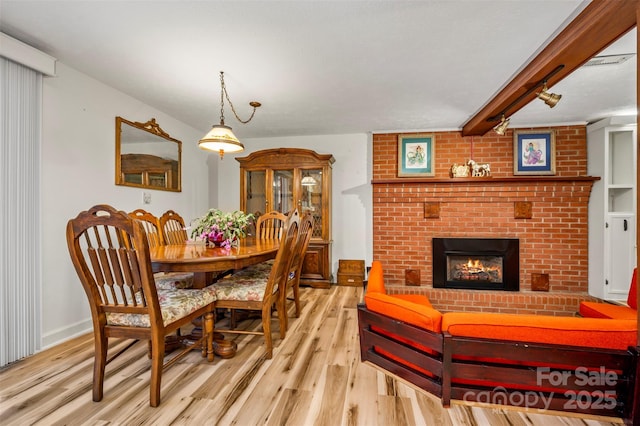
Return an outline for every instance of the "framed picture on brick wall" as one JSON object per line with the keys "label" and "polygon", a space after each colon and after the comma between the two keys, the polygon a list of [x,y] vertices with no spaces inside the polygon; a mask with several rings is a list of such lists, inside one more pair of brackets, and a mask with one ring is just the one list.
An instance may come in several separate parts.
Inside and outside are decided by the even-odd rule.
{"label": "framed picture on brick wall", "polygon": [[555,132],[552,130],[530,130],[524,131],[514,130],[514,175],[555,175]]}
{"label": "framed picture on brick wall", "polygon": [[398,135],[398,177],[431,177],[435,175],[435,139],[433,134],[414,134],[412,135]]}

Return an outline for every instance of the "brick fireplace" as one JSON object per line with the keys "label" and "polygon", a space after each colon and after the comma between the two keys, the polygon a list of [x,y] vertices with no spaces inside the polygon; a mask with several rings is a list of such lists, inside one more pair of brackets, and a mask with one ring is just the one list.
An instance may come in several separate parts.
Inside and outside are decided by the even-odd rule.
{"label": "brick fireplace", "polygon": [[437,238],[433,237],[432,242],[433,288],[440,288],[515,291],[519,291],[519,240],[508,238]]}
{"label": "brick fireplace", "polygon": [[[377,134],[373,136],[373,256],[384,264],[386,286],[391,293],[426,294],[437,309],[444,311],[454,310],[523,313],[543,313],[555,315],[574,315],[581,300],[593,300],[588,294],[588,204],[593,178],[586,176],[586,126],[556,127],[556,176],[513,176],[513,135],[511,130],[503,136],[491,134],[481,137],[462,137],[459,132],[435,132],[435,176],[430,178],[397,178],[397,134]],[[478,290],[434,288],[432,238],[492,238],[515,239],[519,240],[519,291]],[[451,164],[466,162],[469,158],[491,165],[491,178],[449,178]],[[548,275],[548,291],[532,291],[532,274]],[[408,281],[404,278],[409,271],[420,279]]]}

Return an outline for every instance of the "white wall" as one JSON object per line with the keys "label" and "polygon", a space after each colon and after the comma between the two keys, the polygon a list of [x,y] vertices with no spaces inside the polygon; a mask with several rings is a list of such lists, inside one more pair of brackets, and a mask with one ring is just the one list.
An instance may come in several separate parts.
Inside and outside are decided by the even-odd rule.
{"label": "white wall", "polygon": [[[310,149],[322,154],[332,154],[336,160],[333,165],[332,182],[332,235],[333,241],[331,266],[335,281],[337,277],[338,259],[363,259],[368,266],[372,259],[372,189],[370,184],[372,175],[372,135],[362,134],[345,134],[341,135],[328,135],[293,137],[242,139],[246,151],[236,155],[226,154],[221,161],[216,154],[211,154],[209,163],[218,163],[217,206],[215,196],[211,198],[212,207],[217,207],[223,210],[237,210],[240,205],[240,175],[239,164],[234,157],[243,157],[257,150],[284,147],[290,147]],[[213,195],[217,191],[209,191]]]}
{"label": "white wall", "polygon": [[[70,260],[66,244],[65,231],[67,220],[96,204],[105,203],[126,211],[142,208],[158,215],[169,209],[177,210],[188,222],[213,207],[229,210],[239,209],[239,164],[230,153],[221,161],[216,154],[207,154],[197,148],[197,142],[208,129],[194,129],[133,98],[58,62],[56,77],[45,78],[43,92],[42,167],[42,238],[40,243],[42,252],[43,348],[54,345],[74,336],[91,330],[90,314],[86,297]],[[243,140],[246,149],[241,157],[257,150],[279,147],[295,147],[311,149],[323,154],[330,153],[337,159],[333,168],[332,233],[333,237],[332,270],[335,278],[339,259],[363,259],[370,265],[372,254],[371,136],[366,134],[351,134],[278,138],[260,138]],[[143,190],[115,185],[115,119],[117,115],[131,121],[145,122],[154,117],[162,129],[182,142],[182,193],[145,189],[153,196],[150,206],[142,203]]]}
{"label": "white wall", "polygon": [[[207,154],[197,148],[197,140],[209,129],[194,129],[133,98],[58,62],[56,77],[45,78],[43,90],[42,169],[42,238],[41,243],[42,253],[43,347],[53,345],[77,334],[91,330],[90,314],[86,297],[70,260],[66,244],[65,231],[67,220],[96,204],[105,203],[126,211],[143,208],[157,215],[173,208],[188,221],[204,212],[208,207],[209,184]],[[177,193],[157,190],[144,190],[152,195],[151,205],[142,205],[142,189],[115,186],[115,116],[120,116],[131,121],[145,122],[152,118],[156,119],[161,128],[175,138],[182,141],[182,192]]]}

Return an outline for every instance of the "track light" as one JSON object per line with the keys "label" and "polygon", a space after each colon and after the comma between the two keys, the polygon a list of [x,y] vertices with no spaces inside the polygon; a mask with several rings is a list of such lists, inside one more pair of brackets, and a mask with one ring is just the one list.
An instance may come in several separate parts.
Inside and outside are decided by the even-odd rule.
{"label": "track light", "polygon": [[499,124],[493,127],[494,132],[499,135],[504,135],[508,127],[510,122],[510,118],[506,118],[504,114],[502,114],[501,121]]}
{"label": "track light", "polygon": [[551,108],[552,108],[558,103],[562,96],[562,95],[552,93],[548,92],[547,85],[545,81],[542,91],[539,93],[537,93],[537,97],[542,100]]}

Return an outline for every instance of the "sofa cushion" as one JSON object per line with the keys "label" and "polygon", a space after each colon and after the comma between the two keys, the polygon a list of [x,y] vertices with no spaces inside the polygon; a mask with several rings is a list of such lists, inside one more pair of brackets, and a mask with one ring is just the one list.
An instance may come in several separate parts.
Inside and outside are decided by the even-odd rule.
{"label": "sofa cushion", "polygon": [[392,294],[391,296],[398,299],[420,304],[426,306],[432,309],[432,305],[427,297],[423,295],[409,294]]}
{"label": "sofa cushion", "polygon": [[385,294],[386,292],[384,284],[384,281],[382,265],[380,261],[373,261],[368,277],[367,289],[367,293],[372,292],[382,293]]}
{"label": "sofa cushion", "polygon": [[638,309],[637,302],[637,268],[635,268],[633,272],[630,288],[628,296],[627,303],[629,307],[636,310]]}
{"label": "sofa cushion", "polygon": [[389,295],[381,293],[367,291],[364,298],[366,306],[370,310],[431,331],[440,332],[441,328],[442,314],[438,311],[432,308],[430,302],[425,296],[417,295],[403,295],[399,298],[398,295]]}
{"label": "sofa cushion", "polygon": [[629,320],[565,317],[535,315],[454,312],[444,314],[442,318],[442,330],[456,336],[518,341],[587,347],[625,350],[630,346],[636,346],[637,336],[637,320]]}
{"label": "sofa cushion", "polygon": [[637,319],[638,311],[627,306],[615,305],[610,303],[592,302],[584,301],[580,303],[579,312],[582,317],[593,318],[620,319]]}

